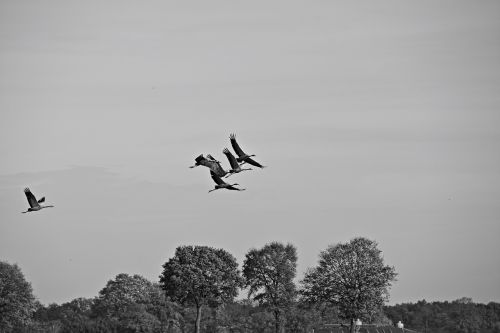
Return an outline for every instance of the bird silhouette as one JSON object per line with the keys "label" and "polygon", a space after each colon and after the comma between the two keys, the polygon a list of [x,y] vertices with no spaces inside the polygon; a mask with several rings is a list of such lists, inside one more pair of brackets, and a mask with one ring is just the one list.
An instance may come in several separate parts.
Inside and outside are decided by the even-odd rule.
{"label": "bird silhouette", "polygon": [[230,150],[226,148],[222,151],[226,156],[230,164],[231,168],[232,169],[228,170],[229,174],[226,177],[226,178],[234,174],[244,171],[249,170],[253,170],[250,168],[241,168],[240,164],[238,163],[236,157],[229,151]]}
{"label": "bird silhouette", "polygon": [[253,154],[249,155],[247,154],[241,149],[236,140],[235,134],[230,134],[230,141],[233,148],[235,152],[238,156],[237,161],[240,162],[247,163],[260,168],[264,168],[266,166],[264,166],[252,159],[250,158],[256,156]]}
{"label": "bird silhouette", "polygon": [[55,206],[50,205],[44,206],[39,204],[44,202],[45,201],[45,197],[43,197],[37,201],[35,197],[31,192],[29,188],[25,188],[24,191],[30,206],[27,211],[21,212],[24,213],[30,212],[32,211],[36,211],[40,210],[44,208],[50,208]]}
{"label": "bird silhouette", "polygon": [[232,184],[229,184],[223,181],[218,175],[211,171],[210,173],[212,178],[216,184],[214,188],[214,189],[208,191],[208,193],[220,189],[224,189],[242,191],[246,189],[242,189],[234,187],[235,186],[240,185],[236,183]]}
{"label": "bird silhouette", "polygon": [[195,163],[192,167],[191,165],[190,168],[193,168],[201,165],[209,168],[211,172],[214,172],[217,176],[222,177],[228,174],[228,171],[224,170],[221,165],[219,161],[218,161],[209,154],[205,158],[202,154],[195,158]]}

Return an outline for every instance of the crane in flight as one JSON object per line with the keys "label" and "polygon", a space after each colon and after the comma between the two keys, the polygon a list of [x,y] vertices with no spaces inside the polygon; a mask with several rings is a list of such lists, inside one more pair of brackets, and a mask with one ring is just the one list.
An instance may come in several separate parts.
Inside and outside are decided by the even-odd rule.
{"label": "crane in flight", "polygon": [[209,168],[211,172],[215,173],[218,177],[223,177],[228,174],[228,171],[224,170],[221,165],[219,161],[218,161],[209,154],[205,158],[202,154],[195,158],[195,163],[192,167],[191,165],[190,168],[193,168],[201,165]]}
{"label": "crane in flight", "polygon": [[235,134],[230,134],[230,141],[233,148],[236,154],[238,155],[237,162],[244,162],[241,164],[247,163],[260,168],[266,167],[262,165],[251,158],[255,156],[254,154],[250,155],[247,154],[241,149],[236,140]]}
{"label": "crane in flight", "polygon": [[45,201],[45,197],[43,197],[37,201],[37,200],[30,190],[29,188],[25,188],[24,191],[30,206],[27,211],[21,212],[24,213],[41,210],[41,209],[55,207],[51,205],[39,205]]}
{"label": "crane in flight", "polygon": [[222,151],[226,156],[230,164],[231,168],[228,172],[229,173],[226,177],[226,178],[234,174],[244,171],[249,170],[253,170],[250,168],[241,168],[240,164],[238,163],[236,157],[229,151],[230,150],[226,148]]}
{"label": "crane in flight", "polygon": [[246,190],[234,187],[240,185],[236,183],[232,184],[229,184],[223,181],[218,175],[211,171],[210,173],[212,178],[216,184],[214,188],[214,189],[208,191],[208,193],[220,189],[224,189],[241,191]]}

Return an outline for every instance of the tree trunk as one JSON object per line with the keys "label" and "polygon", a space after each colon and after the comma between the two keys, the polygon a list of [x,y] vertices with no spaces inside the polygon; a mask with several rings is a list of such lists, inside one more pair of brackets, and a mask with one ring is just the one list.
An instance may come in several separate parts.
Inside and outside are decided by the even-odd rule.
{"label": "tree trunk", "polygon": [[274,311],[275,319],[275,333],[281,333],[281,320],[280,311]]}
{"label": "tree trunk", "polygon": [[355,321],[354,318],[351,318],[350,325],[350,333],[356,333]]}
{"label": "tree trunk", "polygon": [[201,317],[201,313],[202,305],[197,305],[196,308],[197,312],[195,326],[195,333],[200,333],[200,327]]}
{"label": "tree trunk", "polygon": [[217,315],[218,311],[218,307],[216,306],[211,308],[212,310],[212,315],[213,319],[212,324],[209,330],[210,330],[215,333],[216,333],[219,331],[218,328],[218,317]]}

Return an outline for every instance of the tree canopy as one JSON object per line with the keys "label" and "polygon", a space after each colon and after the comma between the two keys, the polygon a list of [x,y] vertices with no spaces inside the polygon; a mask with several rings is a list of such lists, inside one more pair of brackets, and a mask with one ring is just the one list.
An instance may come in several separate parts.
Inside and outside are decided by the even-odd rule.
{"label": "tree canopy", "polygon": [[155,287],[153,283],[138,274],[131,276],[122,272],[116,276],[114,280],[109,280],[104,288],[99,293],[94,306],[94,311],[99,311],[103,316],[114,317],[118,317],[126,311],[128,307],[138,305],[148,305],[155,301],[159,301],[158,296],[159,288]]}
{"label": "tree canopy", "polygon": [[174,257],[168,260],[163,266],[164,270],[160,276],[160,282],[161,286],[172,300],[185,305],[194,305],[197,311],[196,324],[196,333],[200,330],[201,310],[204,305],[215,306],[231,301],[236,297],[243,282],[238,267],[236,260],[231,254],[224,250],[205,246],[181,246],[176,249]]}
{"label": "tree canopy", "polygon": [[[168,301],[162,285],[151,282],[139,275],[118,274],[103,287],[96,298],[77,298],[67,303],[43,305],[34,299],[30,285],[25,279],[19,267],[0,261],[0,332],[12,333],[28,332],[91,333],[124,332],[175,333],[192,332],[195,325],[196,309],[190,306],[195,302],[185,299],[184,306]],[[368,306],[361,309],[365,314],[360,316],[364,324],[382,325],[384,331],[394,331],[394,324],[401,320],[408,329],[423,332],[447,333],[500,332],[500,304],[493,302],[486,304],[474,303],[471,298],[463,297],[451,302],[419,302],[388,306],[367,312]],[[287,303],[288,298],[283,298],[286,309],[282,326],[290,333],[310,332],[313,328],[316,332],[330,332],[335,323],[340,323],[347,318],[345,308],[340,306],[341,298],[333,294],[335,283],[328,284],[326,277],[320,279],[317,271],[317,281],[325,281],[326,290],[322,293],[317,287],[312,287],[315,280],[311,279],[311,271],[319,270],[319,265],[305,274],[309,277],[310,289],[302,288],[302,296]],[[250,298],[235,302],[228,301],[220,307],[221,301],[231,299],[217,296],[205,299],[202,303],[213,307],[204,312],[202,332],[273,332],[276,321],[271,310],[272,306],[263,295],[266,289],[255,284],[252,296],[262,295],[257,299]],[[369,250],[374,248],[379,268],[385,266],[375,242],[360,240],[365,246],[359,246],[363,251],[340,251],[342,260],[330,253],[332,246],[320,255],[325,267],[330,268],[331,280],[335,277],[347,283],[349,275],[362,277],[366,273],[364,261],[370,262]],[[196,255],[190,247],[189,255],[181,255],[176,259],[193,269],[198,266],[198,272],[204,272],[211,255]],[[267,260],[255,262],[271,272],[279,272],[277,268],[271,270],[270,258],[279,258],[279,250],[273,255],[262,256]],[[362,280],[353,280],[352,285],[363,289]],[[223,265],[219,257],[212,266],[220,269]],[[389,267],[387,276],[395,278],[394,268]],[[229,255],[230,267],[237,268],[233,257]],[[340,266],[350,264],[350,269],[342,270],[333,264]],[[254,258],[262,250],[251,250]],[[333,331],[346,331],[338,325]],[[183,270],[174,270],[181,278]],[[364,326],[366,331],[376,326]],[[387,295],[388,282],[383,293]],[[217,250],[212,249],[218,258]],[[206,275],[213,276],[213,271]],[[375,276],[376,272],[368,270]],[[195,258],[206,258],[199,261]],[[357,260],[347,260],[353,257]]]}
{"label": "tree canopy", "polygon": [[10,264],[6,262],[0,261],[0,332],[9,332],[15,328],[27,326],[31,321],[33,312],[35,311],[35,298],[33,294],[32,288],[30,283],[26,281],[21,269],[15,264]]}
{"label": "tree canopy", "polygon": [[40,305],[34,316],[38,323],[31,328],[30,332],[49,332],[57,328],[57,332],[63,333],[70,332],[124,332],[128,333],[141,332],[159,333],[164,332],[178,332],[183,323],[178,306],[167,301],[163,291],[157,283],[153,283],[139,275],[130,275],[123,273],[108,281],[97,297],[91,299],[79,298],[60,305],[52,304],[46,307]]}
{"label": "tree canopy", "polygon": [[266,245],[261,249],[251,249],[247,254],[243,266],[243,275],[245,279],[245,286],[249,287],[248,296],[259,302],[260,305],[264,305],[274,313],[275,319],[275,329],[277,333],[281,331],[282,325],[282,313],[294,300],[296,293],[296,288],[293,280],[296,274],[297,251],[295,247],[290,244],[284,245],[277,242],[273,242]]}
{"label": "tree canopy", "polygon": [[422,300],[415,303],[406,303],[389,306],[384,306],[384,311],[393,322],[402,321],[406,327],[410,327],[421,332],[446,333],[452,332],[457,333],[494,332],[500,332],[500,303],[491,302],[487,304],[474,303],[471,298],[462,298],[451,302],[446,301],[434,302],[429,302]]}
{"label": "tree canopy", "polygon": [[342,318],[351,320],[351,331],[354,331],[354,319],[359,318],[368,319],[379,311],[388,297],[388,289],[397,276],[393,267],[384,265],[384,261],[376,242],[362,237],[358,237],[345,244],[341,243],[330,247],[320,253],[320,259],[318,265],[307,272],[302,282],[301,293],[304,299],[310,302],[318,302],[325,301],[337,305]]}

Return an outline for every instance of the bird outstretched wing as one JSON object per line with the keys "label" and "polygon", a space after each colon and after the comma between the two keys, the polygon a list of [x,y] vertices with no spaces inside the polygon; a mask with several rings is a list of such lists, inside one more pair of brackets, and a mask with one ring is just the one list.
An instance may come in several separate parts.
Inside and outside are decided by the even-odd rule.
{"label": "bird outstretched wing", "polygon": [[246,158],[244,161],[247,163],[260,168],[264,168],[265,166],[262,165],[254,160],[250,158]]}
{"label": "bird outstretched wing", "polygon": [[212,171],[210,171],[211,176],[214,181],[217,185],[222,185],[226,184],[217,174]]}
{"label": "bird outstretched wing", "polygon": [[39,203],[41,203],[45,202],[45,197],[40,198],[37,202]]}
{"label": "bird outstretched wing", "polygon": [[219,161],[218,161],[209,154],[205,158],[202,154],[195,158],[195,160],[196,164],[194,166],[190,166],[190,168],[193,168],[200,165],[203,166],[208,167],[208,168],[219,176],[222,177],[228,173],[221,166]]}
{"label": "bird outstretched wing", "polygon": [[27,198],[29,204],[31,208],[38,207],[39,207],[39,203],[37,201],[35,197],[31,192],[29,188],[25,188],[24,191]]}
{"label": "bird outstretched wing", "polygon": [[210,168],[212,173],[213,171],[217,176],[222,177],[228,173],[222,168],[222,167],[219,163],[214,163]]}
{"label": "bird outstretched wing", "polygon": [[237,155],[241,157],[246,155],[242,149],[241,149],[236,140],[235,134],[230,134],[230,141],[233,148]]}
{"label": "bird outstretched wing", "polygon": [[223,151],[223,152],[226,156],[230,164],[232,169],[238,169],[239,165],[236,159],[232,153],[226,148]]}
{"label": "bird outstretched wing", "polygon": [[210,169],[213,172],[220,177],[222,177],[228,173],[223,169],[223,168],[218,160],[215,159],[212,155],[208,154],[207,157],[207,165]]}

